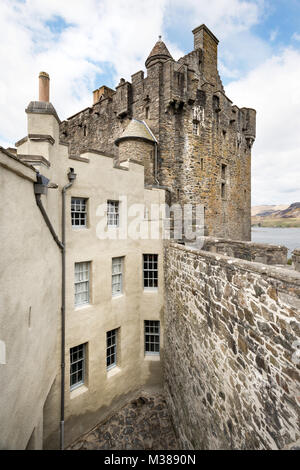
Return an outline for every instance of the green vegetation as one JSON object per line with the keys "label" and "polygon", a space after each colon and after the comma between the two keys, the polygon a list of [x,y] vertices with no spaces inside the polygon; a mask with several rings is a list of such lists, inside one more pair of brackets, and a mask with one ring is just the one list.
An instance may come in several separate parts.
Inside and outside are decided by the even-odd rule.
{"label": "green vegetation", "polygon": [[276,218],[270,219],[260,219],[260,220],[254,217],[252,219],[252,226],[269,227],[277,227],[287,228],[296,227],[300,227],[300,218],[282,218],[274,219]]}

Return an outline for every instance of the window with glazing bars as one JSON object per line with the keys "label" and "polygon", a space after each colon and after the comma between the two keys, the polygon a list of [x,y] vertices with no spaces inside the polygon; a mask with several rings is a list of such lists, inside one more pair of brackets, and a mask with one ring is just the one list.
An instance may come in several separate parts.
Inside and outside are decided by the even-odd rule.
{"label": "window with glazing bars", "polygon": [[75,263],[75,305],[80,305],[89,303],[89,288],[90,262],[81,262],[79,263]]}
{"label": "window with glazing bars", "polygon": [[71,213],[72,227],[86,227],[87,225],[87,199],[81,198],[71,198]]}
{"label": "window with glazing bars", "polygon": [[160,321],[147,320],[144,322],[145,340],[145,354],[159,354],[160,352]]}
{"label": "window with glazing bars", "polygon": [[70,388],[71,390],[83,384],[84,384],[85,374],[85,353],[86,347],[85,343],[70,349]]}
{"label": "window with glazing bars", "polygon": [[123,261],[123,257],[118,257],[120,258],[112,258],[112,295],[114,296],[122,293],[122,281]]}
{"label": "window with glazing bars", "polygon": [[197,121],[193,121],[193,134],[195,135],[199,135],[199,122]]}
{"label": "window with glazing bars", "polygon": [[144,283],[144,287],[145,289],[150,288],[157,288],[158,286],[158,255],[156,254],[144,254],[143,257]]}
{"label": "window with glazing bars", "polygon": [[107,354],[106,352],[107,369],[110,369],[117,365],[117,329],[113,329],[115,330],[108,331],[107,334]]}
{"label": "window with glazing bars", "polygon": [[119,226],[119,201],[115,201],[109,200],[107,202],[107,225],[114,226]]}

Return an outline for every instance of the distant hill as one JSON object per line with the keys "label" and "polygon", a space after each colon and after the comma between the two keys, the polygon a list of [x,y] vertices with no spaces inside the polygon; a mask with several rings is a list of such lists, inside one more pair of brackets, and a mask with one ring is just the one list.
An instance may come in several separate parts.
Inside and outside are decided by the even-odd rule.
{"label": "distant hill", "polygon": [[253,206],[251,209],[251,216],[255,216],[266,211],[278,211],[287,209],[289,207],[288,203],[287,205],[265,205]]}
{"label": "distant hill", "polygon": [[300,202],[296,202],[289,205],[274,205],[256,206],[252,207],[251,211],[252,217],[252,225],[259,225],[267,227],[276,227],[274,226],[283,227],[300,227]]}

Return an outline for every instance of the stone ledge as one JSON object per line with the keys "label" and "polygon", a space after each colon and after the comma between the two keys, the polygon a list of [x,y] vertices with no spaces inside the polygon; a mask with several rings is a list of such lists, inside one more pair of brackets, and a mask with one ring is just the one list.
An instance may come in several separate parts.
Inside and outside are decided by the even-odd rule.
{"label": "stone ledge", "polygon": [[89,148],[87,148],[80,152],[82,153],[80,154],[91,153],[107,157],[112,158],[116,158],[116,156],[103,151],[98,150]]}
{"label": "stone ledge", "polygon": [[43,164],[48,167],[52,166],[51,165],[51,164],[46,158],[41,155],[35,155],[19,154],[18,156],[20,160],[27,163],[36,164]]}
{"label": "stone ledge", "polygon": [[73,155],[75,156],[70,155],[69,158],[70,159],[82,162],[89,163],[90,161],[90,159],[82,157],[77,156]]}
{"label": "stone ledge", "polygon": [[144,164],[141,162],[137,160],[130,158],[126,159],[124,159],[120,161],[120,164],[126,162],[132,163],[140,165],[144,167]]}
{"label": "stone ledge", "polygon": [[38,142],[42,142],[47,141],[51,144],[53,145],[55,143],[55,139],[50,135],[42,134],[29,134],[28,136],[30,140],[33,140]]}
{"label": "stone ledge", "polygon": [[27,141],[28,140],[28,136],[26,136],[24,137],[15,143],[16,148],[17,147],[21,145]]}

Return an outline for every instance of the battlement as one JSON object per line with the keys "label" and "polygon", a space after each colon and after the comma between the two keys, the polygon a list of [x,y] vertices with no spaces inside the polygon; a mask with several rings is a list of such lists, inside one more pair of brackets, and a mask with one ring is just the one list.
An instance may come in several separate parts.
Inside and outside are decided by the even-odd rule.
{"label": "battlement", "polygon": [[[206,209],[208,235],[249,240],[251,228],[250,217],[250,194],[251,150],[256,134],[256,111],[250,108],[237,107],[226,95],[217,67],[219,41],[205,24],[193,29],[194,49],[176,62],[161,38],[157,41],[146,60],[147,75],[141,70],[131,75],[131,83],[122,78],[114,91],[103,86],[94,91],[93,105],[60,124],[61,140],[68,142],[71,155],[78,156],[87,147],[106,152],[122,159],[127,152],[133,152],[133,157],[144,164],[147,184],[158,184],[170,188],[170,198],[172,202],[187,203],[202,203]],[[125,141],[118,147],[119,139],[134,121],[144,121],[155,138],[157,145],[154,150],[149,143],[144,145],[137,141],[129,143]],[[226,179],[221,178],[222,168],[226,168]]]}

